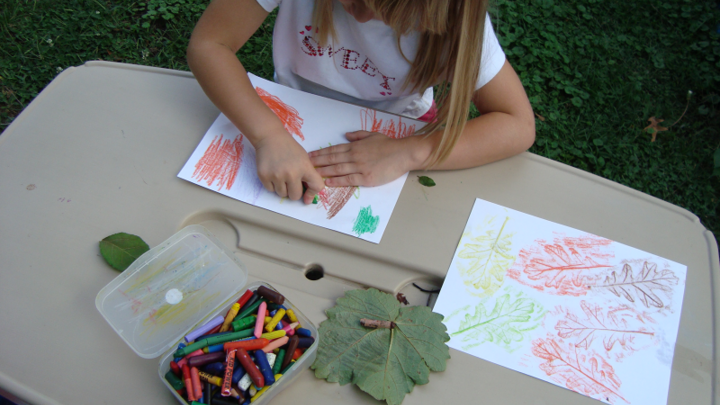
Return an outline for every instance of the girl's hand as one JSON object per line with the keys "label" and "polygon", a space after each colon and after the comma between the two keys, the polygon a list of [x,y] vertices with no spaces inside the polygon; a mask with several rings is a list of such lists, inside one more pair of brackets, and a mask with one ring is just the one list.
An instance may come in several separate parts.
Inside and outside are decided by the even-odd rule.
{"label": "girl's hand", "polygon": [[383,134],[364,131],[357,131],[345,134],[350,143],[337,145],[315,151],[309,153],[310,160],[321,176],[327,178],[325,184],[330,187],[351,186],[377,186],[391,182],[414,168],[412,145],[415,137],[410,137],[398,140],[389,138]]}
{"label": "girl's hand", "polygon": [[[298,200],[302,197],[305,204],[310,204],[315,196],[325,187],[323,180],[311,163],[306,151],[286,132],[278,132],[266,136],[255,145],[258,176],[265,188],[281,197],[287,197],[293,200]],[[303,182],[307,184],[307,189],[303,196]]]}

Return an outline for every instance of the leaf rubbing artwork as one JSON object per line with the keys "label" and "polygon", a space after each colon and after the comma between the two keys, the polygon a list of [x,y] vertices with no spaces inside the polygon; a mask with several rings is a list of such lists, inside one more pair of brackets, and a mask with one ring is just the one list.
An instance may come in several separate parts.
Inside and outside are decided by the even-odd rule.
{"label": "leaf rubbing artwork", "polygon": [[632,344],[636,337],[653,337],[654,333],[645,326],[632,326],[642,320],[642,316],[627,308],[610,309],[605,312],[597,305],[590,304],[583,300],[580,304],[586,318],[582,319],[571,313],[567,313],[565,319],[559,321],[555,328],[558,332],[558,336],[565,339],[575,337],[575,347],[588,349],[595,339],[601,336],[604,349],[608,351],[612,350],[615,344],[619,343],[624,349],[633,350]]}
{"label": "leaf rubbing artwork", "polygon": [[671,270],[667,270],[657,271],[657,264],[646,261],[638,275],[634,277],[632,267],[626,262],[620,276],[614,270],[611,275],[607,276],[602,284],[592,287],[595,288],[604,288],[609,290],[617,296],[632,302],[637,298],[647,307],[663,308],[665,304],[661,297],[656,294],[653,290],[659,290],[669,295],[672,293],[671,285],[677,285],[678,279]]}
{"label": "leaf rubbing artwork", "polygon": [[463,235],[460,244],[463,248],[459,250],[457,257],[470,262],[458,262],[458,268],[464,284],[470,292],[476,295],[489,295],[497,291],[503,282],[505,273],[515,260],[515,256],[510,254],[513,234],[505,231],[505,227],[510,219],[507,216],[498,228],[499,222],[496,217],[489,217],[486,221],[483,231],[479,236],[473,237],[469,234]]}
{"label": "leaf rubbing artwork", "polygon": [[541,240],[536,240],[536,245],[521,250],[518,255],[518,260],[507,273],[510,278],[541,291],[545,291],[552,294],[577,296],[586,295],[589,287],[597,282],[604,273],[605,269],[612,267],[609,263],[612,254],[604,252],[603,248],[613,242],[609,240],[594,236],[584,237],[559,237],[554,239],[552,243]]}
{"label": "leaf rubbing artwork", "polygon": [[[445,343],[450,339],[442,322],[443,317],[424,306],[401,307],[395,296],[373,289],[348,291],[344,297],[338,299],[334,307],[326,311],[328,319],[322,322],[319,329],[320,338],[317,357],[312,366],[317,377],[342,384],[352,383],[378,400],[386,400],[389,405],[400,404],[406,394],[412,391],[415,384],[428,384],[430,371],[445,371],[446,360],[450,358],[449,349]],[[372,329],[361,326],[361,319],[394,322],[392,329],[383,328]]]}
{"label": "leaf rubbing artwork", "polygon": [[540,365],[541,370],[558,383],[573,391],[607,402],[614,403],[619,399],[629,403],[620,393],[619,389],[622,383],[616,374],[612,366],[597,354],[580,351],[572,344],[567,344],[551,339],[540,339],[533,340],[532,354],[546,361]]}
{"label": "leaf rubbing artwork", "polygon": [[532,299],[517,296],[513,299],[509,293],[497,298],[490,313],[482,302],[476,306],[473,316],[468,312],[459,325],[459,329],[451,334],[452,336],[461,335],[463,341],[472,342],[466,349],[487,342],[493,342],[504,347],[508,350],[513,350],[512,344],[524,340],[528,332],[538,327],[540,320],[545,313],[540,305]]}

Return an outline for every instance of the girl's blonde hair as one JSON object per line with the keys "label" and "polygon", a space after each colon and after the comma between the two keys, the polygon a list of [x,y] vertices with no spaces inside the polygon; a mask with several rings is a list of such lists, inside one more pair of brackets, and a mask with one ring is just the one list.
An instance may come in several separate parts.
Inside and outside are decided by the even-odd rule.
{"label": "girl's blonde hair", "polygon": [[[400,36],[416,30],[421,34],[417,53],[411,67],[405,87],[411,86],[411,90],[421,92],[429,87],[440,85],[436,100],[438,107],[437,121],[426,125],[418,134],[429,134],[444,127],[443,137],[428,160],[428,168],[445,161],[460,137],[465,126],[469,107],[479,72],[488,0],[365,0],[368,7],[389,26],[395,31],[400,50]],[[317,41],[325,46],[330,36],[335,40],[335,32],[332,19],[333,0],[316,0],[313,18],[313,26],[318,27]]]}

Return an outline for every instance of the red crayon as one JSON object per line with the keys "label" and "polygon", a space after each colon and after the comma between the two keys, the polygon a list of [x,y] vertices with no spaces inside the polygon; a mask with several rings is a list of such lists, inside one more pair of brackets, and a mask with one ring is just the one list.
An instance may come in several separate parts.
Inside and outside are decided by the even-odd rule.
{"label": "red crayon", "polygon": [[235,360],[236,354],[236,350],[228,350],[226,358],[226,366],[224,378],[222,385],[221,395],[226,397],[231,395],[232,385],[232,380],[234,369]]}
{"label": "red crayon", "polygon": [[263,376],[259,369],[256,366],[245,349],[239,348],[237,351],[236,356],[238,360],[257,388],[261,388],[265,386],[265,381]]}
{"label": "red crayon", "polygon": [[209,335],[213,334],[218,333],[222,326],[222,324],[218,325],[201,336]]}
{"label": "red crayon", "polygon": [[180,376],[182,375],[182,371],[180,367],[175,361],[171,361],[170,363],[170,367],[174,374],[178,376]]}
{"label": "red crayon", "polygon": [[182,364],[182,370],[183,380],[187,391],[188,401],[195,401],[196,399],[194,393],[190,372],[189,368],[187,364]]}
{"label": "red crayon", "polygon": [[268,345],[269,339],[261,338],[257,339],[248,340],[233,342],[224,343],[223,347],[225,351],[226,350],[238,349],[242,348],[246,350],[256,350],[261,349]]}
{"label": "red crayon", "polygon": [[192,385],[192,389],[194,392],[195,400],[200,400],[203,395],[203,387],[200,380],[199,375],[199,370],[195,367],[191,367],[190,372]]}
{"label": "red crayon", "polygon": [[241,309],[250,298],[253,294],[254,293],[250,290],[246,290],[246,291],[240,298],[237,302],[240,306]]}

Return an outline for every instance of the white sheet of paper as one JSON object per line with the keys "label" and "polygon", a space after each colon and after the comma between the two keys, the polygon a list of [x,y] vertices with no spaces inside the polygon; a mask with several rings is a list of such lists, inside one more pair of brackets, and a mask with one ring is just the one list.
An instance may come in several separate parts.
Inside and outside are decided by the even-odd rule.
{"label": "white sheet of paper", "polygon": [[477,198],[434,308],[434,312],[443,313],[450,337],[450,347],[605,402],[615,404],[667,404],[673,354],[678,332],[687,270],[685,266],[628,246],[485,201]]}
{"label": "white sheet of paper", "polygon": [[[178,177],[235,199],[313,224],[376,243],[380,242],[408,174],[387,184],[376,187],[352,187],[326,188],[319,196],[317,204],[306,205],[302,202],[283,199],[264,189],[257,175],[254,147],[222,113],[212,125],[180,172]],[[309,94],[249,75],[251,81],[261,97],[283,122],[286,128],[307,152],[347,142],[344,133],[363,129],[382,133],[395,139],[410,135],[422,127],[425,123]]]}

